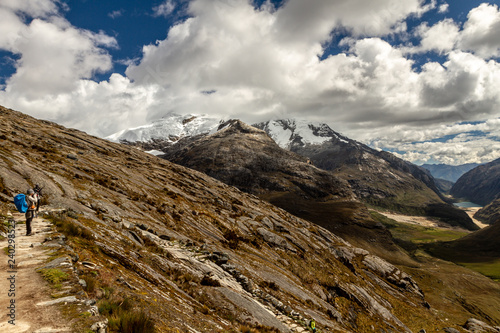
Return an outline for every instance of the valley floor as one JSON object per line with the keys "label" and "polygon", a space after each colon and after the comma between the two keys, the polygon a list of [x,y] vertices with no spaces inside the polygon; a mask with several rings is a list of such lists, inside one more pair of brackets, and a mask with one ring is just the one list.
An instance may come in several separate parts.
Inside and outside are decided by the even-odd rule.
{"label": "valley floor", "polygon": [[479,209],[481,209],[481,207],[469,207],[467,208],[461,208],[468,214],[475,224],[479,226],[480,228],[484,228],[488,226],[489,225],[485,224],[474,218],[474,216]]}
{"label": "valley floor", "polygon": [[[406,215],[390,212],[378,212],[387,217],[400,223],[406,223],[428,227],[440,228],[444,229],[461,230],[466,231],[465,229],[451,226],[436,219],[424,216],[412,216]],[[487,227],[488,225],[481,222],[473,217],[476,212],[481,208],[478,207],[470,207],[466,208],[460,208],[468,214],[475,224],[481,228]]]}

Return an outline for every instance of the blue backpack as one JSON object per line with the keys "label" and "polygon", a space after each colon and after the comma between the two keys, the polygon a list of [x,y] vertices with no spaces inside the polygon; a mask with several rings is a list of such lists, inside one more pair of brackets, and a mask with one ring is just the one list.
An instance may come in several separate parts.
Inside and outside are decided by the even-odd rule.
{"label": "blue backpack", "polygon": [[14,203],[16,207],[20,213],[26,213],[28,209],[28,203],[27,205],[25,194],[19,194],[14,197]]}

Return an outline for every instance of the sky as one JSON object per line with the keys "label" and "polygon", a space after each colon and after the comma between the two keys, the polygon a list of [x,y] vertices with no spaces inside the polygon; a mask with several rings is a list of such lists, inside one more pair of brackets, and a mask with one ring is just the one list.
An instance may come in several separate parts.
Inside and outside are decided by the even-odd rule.
{"label": "sky", "polygon": [[488,162],[500,157],[500,1],[453,0],[195,0],[116,1],[98,0],[0,0],[0,105],[103,137],[123,129],[147,124],[170,112],[238,118],[250,124],[272,119],[297,118],[326,123],[336,131],[378,149],[384,149],[416,164],[431,163],[459,164]]}

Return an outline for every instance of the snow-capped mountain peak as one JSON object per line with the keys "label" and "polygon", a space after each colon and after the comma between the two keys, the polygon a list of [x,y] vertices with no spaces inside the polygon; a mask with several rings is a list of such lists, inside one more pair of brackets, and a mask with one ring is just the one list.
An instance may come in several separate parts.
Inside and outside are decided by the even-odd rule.
{"label": "snow-capped mountain peak", "polygon": [[190,137],[205,134],[211,134],[217,131],[219,126],[226,120],[218,118],[211,117],[207,115],[179,115],[174,113],[170,113],[165,116],[157,120],[150,124],[134,128],[126,129],[109,136],[105,138],[110,141],[119,142],[125,141],[130,142],[149,142],[155,140],[161,140],[167,142],[173,143],[184,137]]}
{"label": "snow-capped mountain peak", "polygon": [[347,143],[347,138],[342,137],[330,128],[327,124],[296,119],[283,119],[279,120],[273,120],[256,124],[253,125],[253,126],[266,131],[279,146],[285,149],[290,149],[293,144],[303,145],[308,144],[319,145],[334,138]]}

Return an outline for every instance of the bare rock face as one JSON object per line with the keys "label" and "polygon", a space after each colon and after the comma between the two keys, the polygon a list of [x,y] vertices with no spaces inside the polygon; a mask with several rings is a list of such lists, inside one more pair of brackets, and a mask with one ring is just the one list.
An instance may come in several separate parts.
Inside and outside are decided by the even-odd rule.
{"label": "bare rock face", "polygon": [[404,288],[404,289],[422,297],[423,298],[424,296],[421,290],[417,284],[410,276],[403,272],[393,265],[382,259],[378,257],[372,255],[368,255],[364,257],[362,262],[369,268],[378,275],[383,278],[399,287]]}
{"label": "bare rock face", "polygon": [[[256,197],[200,173],[144,153],[135,148],[106,141],[48,122],[38,120],[8,109],[0,108],[0,164],[1,206],[13,209],[12,196],[36,184],[44,186],[43,210],[52,211],[48,216],[65,236],[72,252],[64,261],[78,261],[77,280],[85,279],[88,294],[96,299],[99,309],[110,308],[110,303],[119,306],[127,299],[132,312],[141,310],[154,324],[158,331],[179,331],[220,332],[242,327],[256,331],[276,331],[284,332],[305,330],[306,319],[313,317],[322,331],[367,332],[375,329],[381,332],[403,332],[420,330],[423,323],[430,323],[426,329],[434,328],[440,317],[426,308],[414,280],[397,268],[350,244],[330,231],[293,215]],[[339,188],[338,194],[350,193],[348,189]],[[78,158],[67,158],[70,153]]]}

